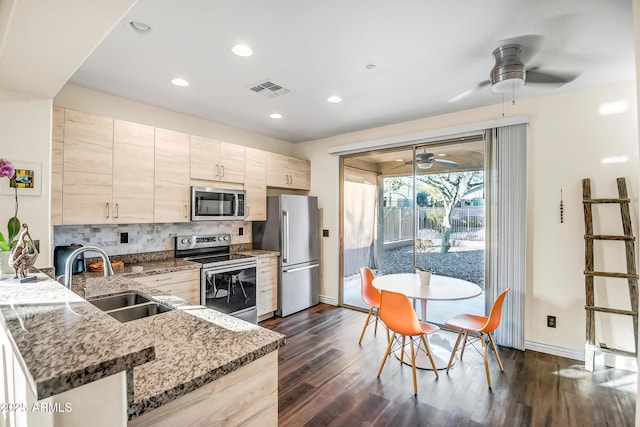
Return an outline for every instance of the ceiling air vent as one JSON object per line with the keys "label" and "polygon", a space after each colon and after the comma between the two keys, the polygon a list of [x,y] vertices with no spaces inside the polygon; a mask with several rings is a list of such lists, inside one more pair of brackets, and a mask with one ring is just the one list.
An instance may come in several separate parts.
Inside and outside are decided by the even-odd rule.
{"label": "ceiling air vent", "polygon": [[254,86],[250,87],[250,90],[263,95],[266,97],[271,98],[289,93],[289,90],[269,80],[266,80],[259,83]]}

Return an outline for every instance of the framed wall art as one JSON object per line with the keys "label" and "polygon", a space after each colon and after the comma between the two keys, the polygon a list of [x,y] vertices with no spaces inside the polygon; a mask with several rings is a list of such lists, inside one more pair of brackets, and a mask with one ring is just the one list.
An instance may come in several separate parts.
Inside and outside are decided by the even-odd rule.
{"label": "framed wall art", "polygon": [[4,179],[0,180],[0,194],[5,195],[14,195],[17,187],[18,196],[40,196],[42,192],[42,165],[37,163],[24,162],[20,161],[12,161],[15,171],[14,177],[10,179]]}

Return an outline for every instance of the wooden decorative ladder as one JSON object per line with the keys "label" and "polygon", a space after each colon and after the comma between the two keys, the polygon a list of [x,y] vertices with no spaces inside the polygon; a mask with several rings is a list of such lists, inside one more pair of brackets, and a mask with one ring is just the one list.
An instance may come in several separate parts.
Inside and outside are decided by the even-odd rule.
{"label": "wooden decorative ladder", "polygon": [[[618,198],[596,199],[591,198],[591,186],[590,179],[583,179],[582,183],[583,191],[583,201],[585,224],[585,264],[586,318],[585,369],[592,372],[594,368],[594,360],[596,352],[620,355],[636,358],[638,349],[638,276],[636,267],[635,248],[635,237],[633,236],[629,204],[630,200],[627,193],[626,182],[624,178],[617,178]],[[635,352],[607,348],[596,344],[595,321],[595,312],[632,316],[634,330]],[[631,310],[624,310],[599,306],[595,306],[594,281],[595,276],[627,279],[631,306]],[[625,246],[627,272],[623,273],[598,271],[594,271],[594,240],[623,241]],[[621,215],[624,235],[593,235],[592,206],[595,204],[619,204]]]}

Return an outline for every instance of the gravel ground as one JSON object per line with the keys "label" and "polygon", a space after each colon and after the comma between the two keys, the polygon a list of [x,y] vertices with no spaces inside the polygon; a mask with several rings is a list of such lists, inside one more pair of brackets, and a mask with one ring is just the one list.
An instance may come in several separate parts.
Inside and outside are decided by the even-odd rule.
{"label": "gravel ground", "polygon": [[[433,269],[436,274],[440,275],[460,278],[475,283],[484,289],[484,249],[480,249],[472,247],[457,247],[453,246],[448,253],[439,253],[439,247],[434,247],[432,251],[425,254],[420,254],[417,261],[418,265]],[[380,271],[383,274],[387,274],[408,272],[410,268],[412,260],[412,246],[407,246],[386,251],[383,256]]]}

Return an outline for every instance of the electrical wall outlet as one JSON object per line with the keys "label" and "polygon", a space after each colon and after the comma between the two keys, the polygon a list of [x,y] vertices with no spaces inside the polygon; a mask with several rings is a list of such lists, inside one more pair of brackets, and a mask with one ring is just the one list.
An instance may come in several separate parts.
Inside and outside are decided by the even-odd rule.
{"label": "electrical wall outlet", "polygon": [[322,231],[323,237],[329,237],[329,230],[327,229],[323,229]]}
{"label": "electrical wall outlet", "polygon": [[244,234],[244,230],[243,227],[239,227],[239,236],[242,236]]}
{"label": "electrical wall outlet", "polygon": [[556,328],[556,316],[552,316],[548,315],[547,318],[547,327],[552,328]]}
{"label": "electrical wall outlet", "polygon": [[121,244],[125,244],[128,243],[128,232],[123,232],[121,233],[120,234],[120,242]]}

